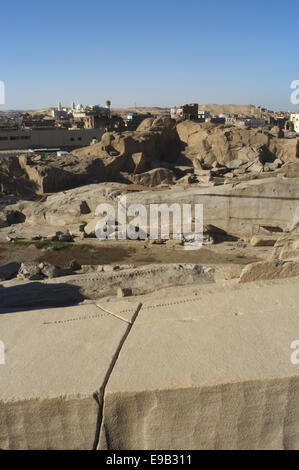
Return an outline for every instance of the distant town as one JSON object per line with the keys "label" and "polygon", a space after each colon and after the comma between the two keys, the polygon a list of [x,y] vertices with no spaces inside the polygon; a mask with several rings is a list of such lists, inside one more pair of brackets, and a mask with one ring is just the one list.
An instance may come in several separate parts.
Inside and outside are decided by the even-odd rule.
{"label": "distant town", "polygon": [[[153,112],[141,112],[137,109],[129,112],[111,109],[111,100],[107,100],[104,106],[98,105],[85,106],[72,102],[70,107],[63,106],[60,101],[56,107],[36,112],[12,111],[6,113],[2,112],[0,116],[0,152],[8,151],[17,154],[19,150],[46,152],[51,151],[68,151],[89,145],[93,142],[99,142],[106,131],[114,131],[136,130],[143,120],[153,115]],[[222,125],[230,127],[235,126],[246,128],[264,128],[278,126],[282,133],[285,131],[299,133],[299,113],[275,112],[259,106],[250,106],[250,112],[222,113],[213,113],[196,103],[173,106],[169,109],[161,109],[160,113],[167,115],[178,121],[187,120],[202,123],[209,122],[216,125]]]}

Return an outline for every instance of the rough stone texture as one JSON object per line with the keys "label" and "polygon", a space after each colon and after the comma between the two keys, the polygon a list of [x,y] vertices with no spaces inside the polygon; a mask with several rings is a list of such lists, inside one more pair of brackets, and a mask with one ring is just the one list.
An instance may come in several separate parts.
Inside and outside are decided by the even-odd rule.
{"label": "rough stone texture", "polygon": [[[214,225],[231,234],[252,234],[253,228],[271,225],[281,230],[287,229],[296,212],[299,201],[299,190],[298,179],[292,178],[276,177],[233,184],[229,184],[210,188],[199,188],[192,185],[189,189],[180,184],[167,189],[129,192],[127,185],[112,183],[104,183],[96,185],[90,185],[51,195],[41,201],[20,201],[5,207],[18,210],[26,216],[26,223],[12,226],[16,236],[24,237],[27,229],[36,235],[40,233],[48,235],[58,228],[68,227],[71,231],[73,227],[79,228],[90,222],[95,223],[94,213],[97,206],[102,202],[114,204],[117,208],[117,196],[123,194],[127,195],[127,204],[140,203],[147,205],[155,203],[165,203],[170,204],[179,202],[192,204],[201,203],[204,209],[204,223]],[[81,214],[80,206],[82,201],[86,201],[91,211],[91,214]],[[12,227],[1,228],[1,237],[6,238]],[[49,226],[48,231],[43,229]]]}
{"label": "rough stone texture", "polygon": [[27,196],[31,196],[37,191],[37,187],[34,181],[30,181],[24,169],[20,166],[19,157],[11,156],[5,157],[1,155],[0,164],[0,194],[11,194]]}
{"label": "rough stone texture", "polygon": [[130,288],[118,288],[117,291],[117,297],[127,297],[132,296],[132,289]]}
{"label": "rough stone texture", "polygon": [[277,240],[271,258],[274,259],[278,259],[283,260],[288,259],[295,258],[299,257],[299,233],[295,233],[291,234],[287,234],[283,236]]}
{"label": "rough stone texture", "polygon": [[135,293],[144,293],[175,285],[181,286],[193,283],[197,284],[214,282],[214,270],[200,265],[192,264],[152,264],[135,268],[128,268],[120,270],[112,266],[105,267],[104,271],[90,272],[65,276],[54,279],[45,279],[41,282],[33,282],[13,280],[4,282],[0,287],[1,303],[0,310],[9,308],[14,309],[28,308],[43,306],[54,306],[71,305],[86,299],[97,299],[109,295],[114,295],[117,287],[133,289]]}
{"label": "rough stone texture", "polygon": [[228,264],[224,265],[217,265],[215,268],[215,277],[214,277],[216,282],[220,280],[240,279],[239,278],[244,267],[243,265],[235,264]]}
{"label": "rough stone texture", "polygon": [[288,231],[292,232],[293,233],[299,234],[299,205],[298,205],[296,210],[290,223],[288,227]]}
{"label": "rough stone texture", "polygon": [[89,222],[88,222],[84,228],[84,233],[89,237],[95,237],[95,232],[97,224],[100,219],[97,217],[96,217]]}
{"label": "rough stone texture", "polygon": [[[117,181],[129,183],[134,175],[165,167],[171,169],[182,164],[193,167],[195,172],[214,168],[210,175],[200,176],[198,183],[207,184],[210,177],[225,176],[239,180],[254,178],[274,172],[286,172],[286,177],[295,172],[293,167],[288,168],[286,164],[296,165],[299,154],[299,139],[294,135],[288,135],[288,138],[281,138],[271,131],[258,129],[248,129],[236,127],[217,126],[210,123],[203,124],[187,121],[178,124],[167,116],[145,118],[136,131],[110,132],[103,134],[101,141],[86,147],[77,149],[67,155],[59,156],[49,156],[29,154],[0,159],[0,193],[29,196],[56,192],[79,186],[97,182]],[[88,214],[88,208],[82,207],[82,213]],[[298,167],[295,171],[298,177]]]}
{"label": "rough stone texture", "polygon": [[210,123],[195,123],[191,121],[184,121],[177,125],[178,134],[185,147],[183,153],[193,161],[199,159],[206,165],[212,165],[215,161],[221,164],[226,164],[233,160],[244,160],[248,161],[252,160],[256,157],[259,148],[263,148],[265,153],[272,156],[272,162],[278,157],[284,161],[295,160],[299,154],[298,138],[288,139],[283,139],[275,137],[269,132],[258,129],[251,129],[251,130],[235,127],[228,128],[224,126],[217,126]]}
{"label": "rough stone texture", "polygon": [[[118,183],[102,183],[98,184],[93,184],[50,195],[36,201],[30,201],[26,200],[7,202],[4,209],[18,210],[26,216],[26,223],[14,226],[14,229],[22,231],[26,230],[26,227],[36,226],[39,234],[44,226],[63,227],[70,227],[76,224],[78,227],[86,221],[93,220],[96,207],[101,203],[113,200],[116,195],[121,193],[128,186]],[[85,201],[90,210],[89,214],[82,213],[82,205]],[[52,229],[50,233],[43,232],[48,235],[55,234],[55,230]],[[8,226],[7,230],[11,230]]]}
{"label": "rough stone texture", "polygon": [[81,292],[85,298],[94,299],[110,295],[115,293],[115,289],[119,287],[124,288],[132,288],[137,293],[142,293],[154,291],[163,287],[167,287],[175,285],[184,285],[192,283],[209,283],[214,282],[214,273],[213,269],[203,266],[194,264],[152,264],[144,266],[120,270],[108,271],[69,276],[44,282],[53,284],[58,283],[63,283],[79,287]]}
{"label": "rough stone texture", "polygon": [[[125,161],[125,157],[113,157],[106,155],[99,156],[94,154],[88,153],[83,157],[75,151],[67,156],[43,157],[37,161],[35,157],[27,156],[23,156],[19,157],[20,166],[24,171],[27,177],[36,187],[36,192],[40,194],[55,192],[98,181],[114,181],[120,179],[120,171],[124,168]],[[94,149],[97,145],[88,148]]]}
{"label": "rough stone texture", "polygon": [[268,226],[269,222],[275,228],[282,230],[286,229],[294,215],[299,203],[299,187],[297,179],[290,179],[282,178],[271,178],[240,183],[236,185],[232,184],[210,188],[193,188],[185,189],[178,185],[165,191],[148,191],[144,193],[127,194],[127,204],[140,203],[147,205],[155,203],[164,203],[171,204],[176,202],[194,204],[203,204],[204,223],[215,225],[230,234],[252,234],[253,228],[257,226]]}
{"label": "rough stone texture", "polygon": [[151,187],[157,186],[161,184],[172,184],[174,180],[174,174],[171,170],[164,168],[157,168],[141,174],[136,174],[130,178],[134,183],[140,185],[144,186]]}
{"label": "rough stone texture", "polygon": [[18,277],[21,279],[35,280],[39,280],[43,278],[42,274],[38,263],[34,262],[23,262],[25,263],[21,263],[21,266],[18,273]]}
{"label": "rough stone texture", "polygon": [[48,263],[42,263],[39,265],[42,275],[48,278],[55,278],[63,275],[63,270],[55,266]]}
{"label": "rough stone texture", "polygon": [[296,260],[291,260],[283,261],[279,260],[269,261],[264,261],[247,265],[243,270],[240,277],[240,283],[250,282],[260,280],[283,279],[283,278],[294,277],[299,275],[299,258]]}
{"label": "rough stone texture", "polygon": [[253,236],[250,242],[252,246],[256,247],[263,246],[274,246],[278,239],[278,237],[272,236],[267,236],[263,235],[261,236],[255,235],[257,236]]}
{"label": "rough stone texture", "polygon": [[180,143],[175,124],[169,117],[159,117],[157,118],[150,118],[143,121],[136,131],[112,132],[107,132],[103,135],[100,143],[73,151],[72,156],[83,160],[87,157],[97,158],[102,165],[101,174],[95,174],[99,181],[122,181],[121,172],[125,172],[130,174],[138,174],[151,169],[154,162],[154,167],[161,166],[161,162],[175,162],[180,152]]}

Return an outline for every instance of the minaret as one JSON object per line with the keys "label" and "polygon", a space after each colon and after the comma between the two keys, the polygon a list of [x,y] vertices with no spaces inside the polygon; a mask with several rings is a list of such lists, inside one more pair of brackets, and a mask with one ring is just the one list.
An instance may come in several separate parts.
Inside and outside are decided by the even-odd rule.
{"label": "minaret", "polygon": [[58,111],[60,111],[62,110],[62,107],[61,102],[58,102],[58,109],[57,107]]}
{"label": "minaret", "polygon": [[111,102],[110,100],[106,100],[105,105],[106,107],[109,111],[109,117],[111,113]]}

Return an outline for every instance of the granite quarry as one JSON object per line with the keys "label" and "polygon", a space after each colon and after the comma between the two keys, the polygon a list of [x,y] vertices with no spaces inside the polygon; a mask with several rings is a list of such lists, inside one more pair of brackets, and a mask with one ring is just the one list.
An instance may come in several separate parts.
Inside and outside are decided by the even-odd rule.
{"label": "granite quarry", "polygon": [[[299,338],[298,305],[299,255],[299,137],[294,131],[279,132],[276,126],[259,129],[249,129],[188,121],[177,122],[168,116],[158,115],[145,118],[136,130],[111,130],[104,133],[101,140],[63,155],[22,154],[0,158],[0,339],[4,344],[4,364],[0,365],[0,449],[86,449],[109,450],[163,449],[299,449],[299,351],[291,346]],[[203,247],[198,251],[185,251],[185,239],[150,240],[148,226],[145,240],[118,239],[119,221],[113,226],[115,239],[99,240],[96,236],[96,224],[101,217],[94,215],[99,204],[109,204],[116,209],[119,196],[126,196],[127,204],[141,204],[148,210],[152,204],[203,204]]]}

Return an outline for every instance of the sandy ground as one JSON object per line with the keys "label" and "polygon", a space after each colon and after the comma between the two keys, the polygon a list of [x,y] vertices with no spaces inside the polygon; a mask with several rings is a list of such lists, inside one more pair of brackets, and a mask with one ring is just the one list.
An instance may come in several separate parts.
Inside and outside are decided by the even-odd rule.
{"label": "sandy ground", "polygon": [[188,263],[211,264],[238,264],[245,265],[249,263],[255,262],[266,257],[271,250],[271,248],[264,247],[254,248],[250,246],[241,247],[234,243],[228,242],[201,248],[200,250],[192,251],[186,251],[181,247],[168,247],[164,245],[154,245],[144,249],[144,242],[140,241],[111,241],[99,242],[98,240],[88,239],[81,243],[75,243],[63,244],[56,246],[41,247],[39,244],[32,242],[25,244],[0,243],[0,266],[12,261],[19,262],[31,261],[48,262],[57,266],[66,268],[72,260],[76,260],[81,264],[130,264],[143,265],[151,263]]}

